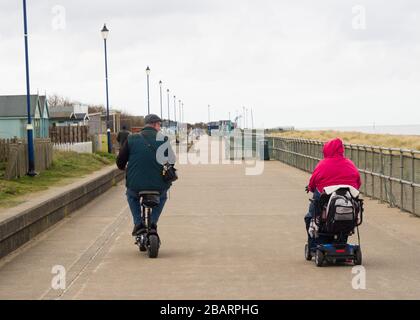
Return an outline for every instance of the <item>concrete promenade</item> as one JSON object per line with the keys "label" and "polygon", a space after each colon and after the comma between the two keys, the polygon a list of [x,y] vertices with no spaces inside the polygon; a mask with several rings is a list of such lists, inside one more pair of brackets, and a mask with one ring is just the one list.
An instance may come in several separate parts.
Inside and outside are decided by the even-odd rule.
{"label": "concrete promenade", "polygon": [[[352,286],[352,266],[328,266],[318,269],[314,263],[304,260],[303,252],[305,237],[303,218],[308,206],[308,195],[303,191],[310,175],[276,161],[268,161],[262,175],[246,176],[244,164],[216,165],[179,165],[180,178],[170,192],[170,197],[159,224],[162,245],[158,259],[150,259],[135,246],[131,236],[132,222],[125,196],[123,182],[111,189],[7,257],[0,260],[0,299],[241,299],[376,299],[381,298],[420,299],[420,219],[372,200],[366,200],[365,222],[360,229],[366,274],[366,290],[355,290]],[[50,284],[53,278],[52,267],[62,265],[66,271],[66,290],[53,290]]]}

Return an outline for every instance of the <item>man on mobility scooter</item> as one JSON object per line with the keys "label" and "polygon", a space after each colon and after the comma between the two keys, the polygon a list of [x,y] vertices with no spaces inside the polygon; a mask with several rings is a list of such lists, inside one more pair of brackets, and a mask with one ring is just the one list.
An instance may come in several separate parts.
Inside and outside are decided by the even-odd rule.
{"label": "man on mobility scooter", "polygon": [[157,232],[157,224],[167,199],[167,192],[171,185],[171,181],[165,178],[164,174],[169,166],[173,166],[175,162],[175,156],[167,137],[162,135],[160,132],[162,120],[156,115],[150,114],[145,117],[145,127],[137,134],[133,134],[129,136],[121,149],[117,159],[117,165],[120,170],[126,170],[126,194],[130,209],[133,217],[134,227],[132,234],[136,238],[136,242],[140,247],[140,251],[146,251],[146,246],[140,243],[138,239],[153,235],[155,247],[151,256],[156,257],[160,241]]}
{"label": "man on mobility scooter", "polygon": [[310,261],[314,255],[317,266],[321,266],[325,260],[333,261],[344,261],[351,258],[356,264],[361,264],[361,252],[360,247],[347,244],[347,238],[361,222],[363,209],[363,203],[358,197],[361,184],[360,174],[353,162],[344,156],[344,146],[341,139],[337,138],[326,143],[323,149],[324,159],[319,162],[314,171],[306,188],[306,192],[313,192],[313,198],[310,203],[309,210],[304,219],[308,236],[308,242],[305,248],[305,258]]}

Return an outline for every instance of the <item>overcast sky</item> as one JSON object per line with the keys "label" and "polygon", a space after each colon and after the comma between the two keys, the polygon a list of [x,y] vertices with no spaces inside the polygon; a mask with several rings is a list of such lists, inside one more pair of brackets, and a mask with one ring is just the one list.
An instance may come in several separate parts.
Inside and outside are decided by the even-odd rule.
{"label": "overcast sky", "polygon": [[[207,104],[211,105],[211,120],[232,117],[244,107],[253,109],[255,125],[269,127],[284,125],[303,127],[396,124],[420,124],[420,2],[416,0],[317,0],[121,0],[117,1],[105,0],[37,0],[28,2],[29,43],[32,93],[58,94],[86,103],[105,104],[103,43],[100,32],[105,21],[110,30],[108,45],[111,106],[141,116],[147,112],[146,78],[145,69],[148,64],[151,69],[151,106],[154,113],[160,113],[158,80],[164,83],[164,118],[167,116],[166,87],[171,90],[171,112],[173,117],[173,93],[184,101],[186,121],[207,121]],[[0,94],[25,94],[25,83],[22,0],[0,0]]]}

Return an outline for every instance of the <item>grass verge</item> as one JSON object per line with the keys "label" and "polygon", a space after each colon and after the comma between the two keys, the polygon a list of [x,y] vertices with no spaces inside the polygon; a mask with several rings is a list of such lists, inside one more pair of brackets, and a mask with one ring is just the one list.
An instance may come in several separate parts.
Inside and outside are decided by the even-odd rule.
{"label": "grass verge", "polygon": [[3,178],[5,167],[5,163],[0,163],[0,207],[11,207],[23,202],[18,198],[33,192],[45,190],[52,186],[71,180],[68,178],[76,178],[81,177],[115,163],[116,156],[104,153],[88,154],[80,154],[73,152],[63,152],[55,151],[53,164],[51,168],[32,178],[26,176],[21,178],[8,181]]}

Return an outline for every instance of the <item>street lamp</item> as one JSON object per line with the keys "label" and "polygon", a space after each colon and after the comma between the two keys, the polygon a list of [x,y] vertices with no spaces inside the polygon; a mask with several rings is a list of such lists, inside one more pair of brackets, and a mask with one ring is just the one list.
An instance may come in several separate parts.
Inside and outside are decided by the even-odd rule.
{"label": "street lamp", "polygon": [[181,100],[177,101],[179,102],[179,108],[178,113],[179,111],[179,120],[182,124],[182,120],[181,107]]}
{"label": "street lamp", "polygon": [[248,108],[246,108],[246,127],[249,128],[249,124],[248,126],[249,121]]}
{"label": "street lamp", "polygon": [[[186,134],[187,147],[187,151],[188,153],[189,138],[188,123],[185,124]],[[184,121],[185,121],[184,114],[184,103],[182,103],[182,112],[183,116],[182,116]]]}
{"label": "street lamp", "polygon": [[150,69],[148,65],[146,69],[147,81],[147,92],[148,110],[148,114],[150,114],[150,102],[149,87],[149,83]]}
{"label": "street lamp", "polygon": [[175,95],[173,96],[174,100],[174,120],[177,128],[176,119],[176,96]]}
{"label": "street lamp", "polygon": [[246,117],[245,112],[245,108],[243,105],[243,124],[244,130],[246,127]]}
{"label": "street lamp", "polygon": [[109,31],[106,26],[106,24],[105,23],[101,32],[104,42],[105,63],[105,70],[106,90],[106,96],[107,124],[106,122],[107,128],[107,135],[108,153],[112,153],[111,140],[111,133],[110,126],[109,121],[110,123],[109,116],[109,100],[108,79],[108,75],[107,54],[107,39]]}
{"label": "street lamp", "polygon": [[24,29],[25,51],[26,73],[26,78],[27,100],[27,129],[28,151],[28,170],[27,175],[31,177],[36,176],[35,167],[34,147],[33,136],[33,127],[31,117],[30,92],[29,64],[28,43],[27,21],[26,0],[23,0]]}
{"label": "street lamp", "polygon": [[159,81],[160,91],[160,107],[161,115],[161,119],[163,119],[163,114],[162,99],[162,81]]}
{"label": "street lamp", "polygon": [[173,96],[174,100],[174,113],[175,129],[175,140],[177,144],[178,142],[178,124],[176,118],[176,97],[175,95]]}
{"label": "street lamp", "polygon": [[182,120],[185,121],[184,114],[185,116],[184,111],[184,103],[182,103]]}
{"label": "street lamp", "polygon": [[167,94],[168,110],[168,128],[170,128],[170,97],[169,95],[170,91],[171,90],[167,89]]}
{"label": "street lamp", "polygon": [[208,122],[210,123],[211,118],[210,117],[210,105],[208,105]]}

